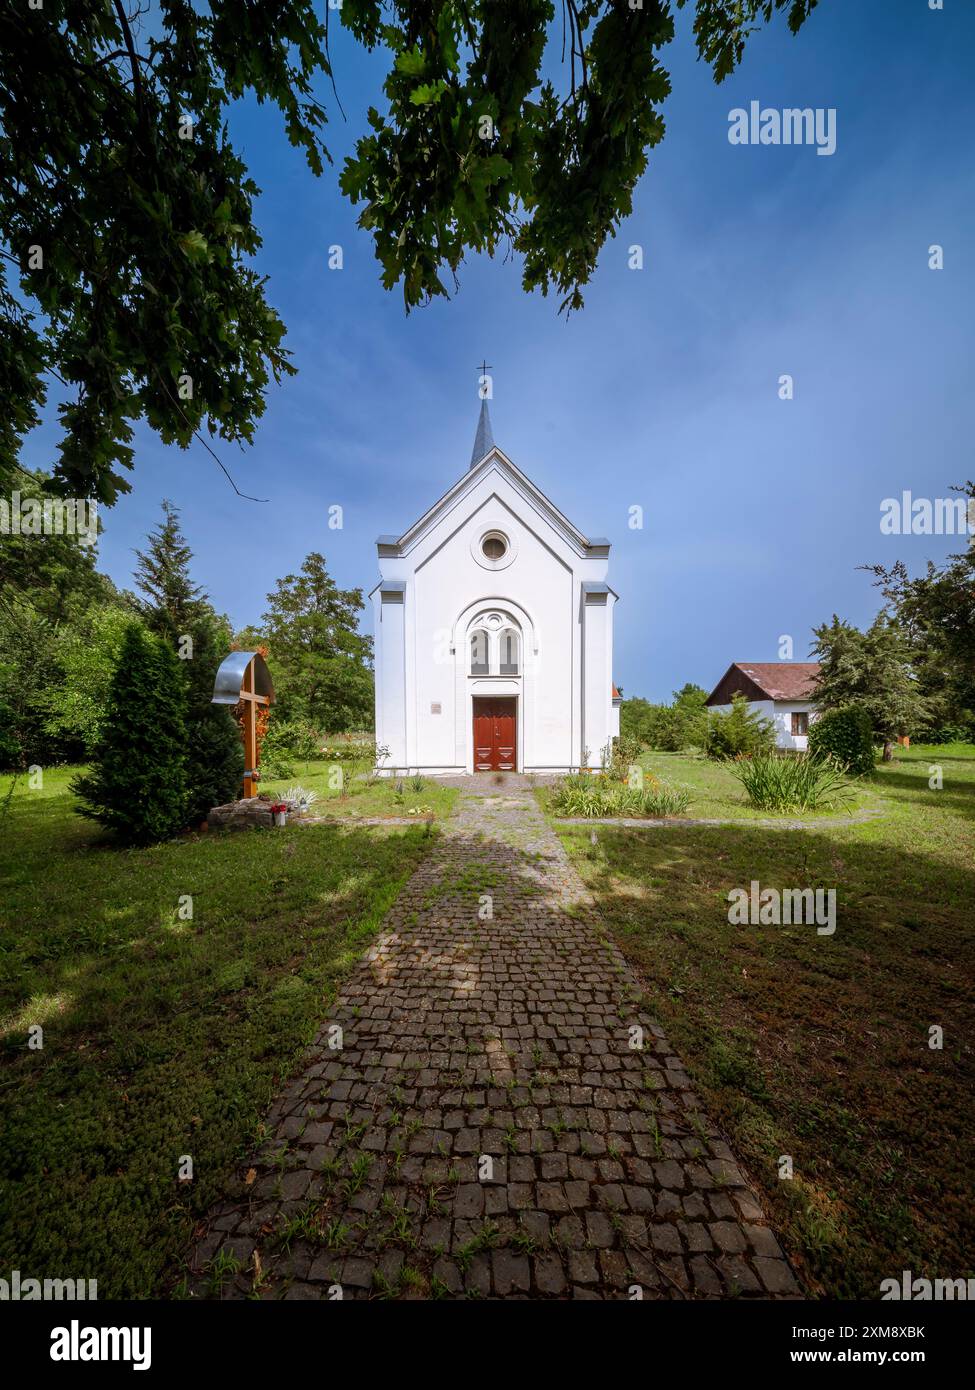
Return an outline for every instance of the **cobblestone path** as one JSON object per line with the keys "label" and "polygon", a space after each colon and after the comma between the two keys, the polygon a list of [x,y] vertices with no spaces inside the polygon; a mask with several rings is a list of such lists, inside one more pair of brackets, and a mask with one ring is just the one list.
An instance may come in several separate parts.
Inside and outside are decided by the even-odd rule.
{"label": "cobblestone path", "polygon": [[515,786],[460,797],[457,812],[386,918],[380,936],[346,982],[303,1067],[273,1105],[267,1119],[273,1135],[212,1213],[190,1254],[190,1291],[197,1296],[310,1298],[425,1297],[671,1298],[800,1295],[790,1267],[726,1144],[700,1109],[683,1067],[641,1002],[638,983],[617,949],[602,936],[589,894],[528,790]]}

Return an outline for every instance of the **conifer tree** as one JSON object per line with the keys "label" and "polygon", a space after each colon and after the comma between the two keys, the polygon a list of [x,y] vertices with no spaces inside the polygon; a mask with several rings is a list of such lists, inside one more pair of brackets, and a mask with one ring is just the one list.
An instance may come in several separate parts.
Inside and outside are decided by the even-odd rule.
{"label": "conifer tree", "polygon": [[177,833],[186,824],[186,685],[176,657],[164,641],[147,633],[141,625],[134,622],[125,634],[110,691],[107,717],[88,772],[71,785],[81,801],[80,812],[113,830],[124,843],[148,844]]}
{"label": "conifer tree", "polygon": [[244,759],[238,728],[227,706],[212,704],[214,678],[220,662],[230,649],[231,634],[229,622],[217,615],[201,587],[193,582],[189,570],[194,555],[180,529],[179,512],[169,501],[163,501],[163,521],[149,536],[146,551],[137,553],[136,583],[144,596],[140,605],[145,623],[178,655],[186,687],[187,823],[200,823],[214,805],[222,804],[239,795]]}
{"label": "conifer tree", "polygon": [[883,743],[883,760],[891,760],[893,739],[898,735],[913,733],[925,717],[926,703],[911,665],[910,649],[901,626],[881,612],[864,633],[833,615],[832,624],[823,624],[813,630],[816,640],[813,651],[821,662],[813,697],[819,710],[831,710],[854,704],[865,709],[870,718],[876,739]]}
{"label": "conifer tree", "polygon": [[192,633],[192,628],[206,613],[210,606],[200,587],[191,582],[189,568],[193,553],[180,529],[178,511],[167,499],[162,502],[163,520],[149,536],[146,551],[135,551],[138,561],[134,576],[136,584],[145,597],[140,603],[141,613],[151,630],[176,642],[183,636]]}

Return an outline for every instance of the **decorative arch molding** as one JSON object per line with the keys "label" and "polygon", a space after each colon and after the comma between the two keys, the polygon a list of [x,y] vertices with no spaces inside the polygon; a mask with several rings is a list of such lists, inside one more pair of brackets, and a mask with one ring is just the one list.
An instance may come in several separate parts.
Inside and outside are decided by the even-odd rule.
{"label": "decorative arch molding", "polygon": [[[538,636],[532,616],[523,606],[507,598],[498,596],[487,596],[479,599],[462,610],[455,623],[453,635],[453,644],[456,650],[466,650],[470,634],[476,627],[485,626],[488,631],[499,634],[506,626],[514,626],[520,635],[523,658],[526,663],[529,654],[538,655]],[[500,619],[497,623],[489,625],[486,620],[493,617]]]}

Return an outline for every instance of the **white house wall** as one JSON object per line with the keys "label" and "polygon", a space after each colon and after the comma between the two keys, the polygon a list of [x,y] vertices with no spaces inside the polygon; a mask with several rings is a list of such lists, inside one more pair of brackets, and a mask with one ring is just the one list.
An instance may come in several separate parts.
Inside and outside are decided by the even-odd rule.
{"label": "white house wall", "polygon": [[776,742],[778,747],[800,751],[806,751],[808,746],[808,735],[791,735],[791,713],[796,712],[807,713],[811,724],[817,715],[810,701],[775,701],[773,717],[776,728]]}
{"label": "white house wall", "polygon": [[[757,712],[765,718],[771,720],[774,726],[775,740],[777,748],[795,751],[806,751],[808,744],[808,737],[804,735],[791,735],[791,713],[802,712],[809,714],[811,724],[817,715],[811,701],[748,701],[749,709]],[[729,713],[732,707],[730,703],[711,707],[716,712]]]}

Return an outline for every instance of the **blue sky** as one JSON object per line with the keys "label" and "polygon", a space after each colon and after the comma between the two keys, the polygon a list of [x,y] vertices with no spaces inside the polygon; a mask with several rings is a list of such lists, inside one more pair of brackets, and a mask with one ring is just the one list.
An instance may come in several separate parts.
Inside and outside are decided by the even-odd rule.
{"label": "blue sky", "polygon": [[[611,538],[611,581],[617,590],[616,677],[627,693],[660,700],[688,679],[712,687],[731,660],[776,660],[780,634],[793,635],[796,660],[807,656],[811,627],[837,613],[862,625],[877,609],[876,593],[856,565],[904,557],[913,571],[962,547],[958,539],[881,536],[880,503],[905,488],[933,498],[972,475],[975,168],[970,154],[975,100],[967,56],[975,43],[975,5],[954,0],[932,13],[926,0],[824,0],[795,39],[781,20],[754,37],[742,68],[719,87],[695,57],[688,11],[678,12],[676,41],[663,52],[674,89],[664,109],[668,131],[636,193],[633,215],[604,250],[582,313],[560,319],[554,300],[522,293],[518,262],[471,260],[455,298],[405,316],[400,293],[382,290],[371,243],[337,188],[338,171],[380,93],[385,55],[366,55],[333,28],[333,57],[347,125],[326,92],[335,168],[317,182],[287,143],[276,111],[243,102],[232,116],[231,134],[262,191],[257,216],[266,241],[257,263],[285,322],[298,376],[273,389],[252,450],[215,445],[243,490],[271,498],[265,506],[238,500],[201,445],[183,453],[139,428],[132,493],[103,515],[100,565],[122,586],[130,583],[133,556],[167,496],[180,508],[200,583],[239,626],[259,619],[267,592],[311,550],[322,550],[339,584],[370,589],[376,580],[375,537],[403,530],[467,468],[477,415],[477,362],[493,364],[495,440],[582,530]],[[837,153],[823,158],[810,147],[735,147],[728,142],[728,112],[755,99],[771,107],[835,107]],[[50,467],[56,434],[48,424],[30,439],[26,461]],[[327,270],[328,246],[344,246],[344,270]],[[945,270],[928,269],[930,244],[944,245]],[[627,248],[643,245],[645,269],[628,269]],[[795,400],[778,399],[778,378],[793,375]],[[328,530],[328,507],[344,507],[344,529]],[[627,527],[632,505],[644,507],[643,530]]]}

